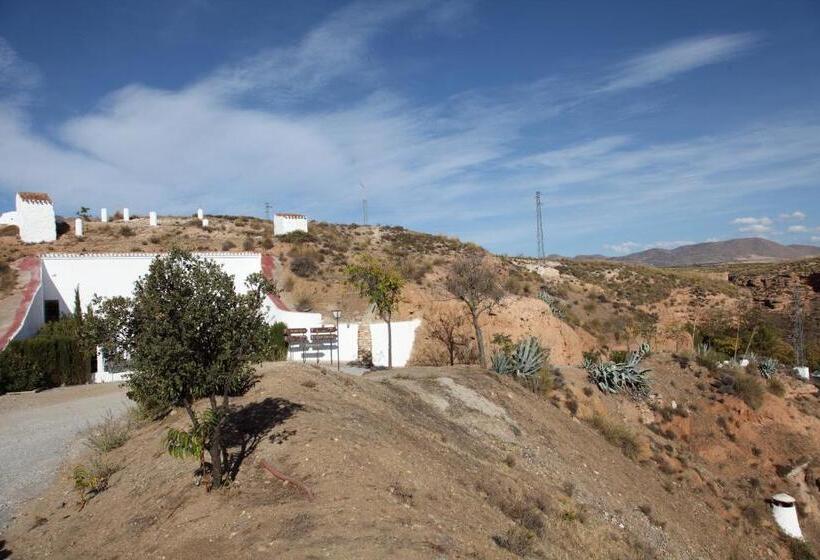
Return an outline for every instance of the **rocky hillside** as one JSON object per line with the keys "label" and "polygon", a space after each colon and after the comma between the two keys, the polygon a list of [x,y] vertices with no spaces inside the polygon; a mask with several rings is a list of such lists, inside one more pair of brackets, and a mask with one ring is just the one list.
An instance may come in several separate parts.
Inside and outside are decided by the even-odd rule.
{"label": "rocky hillside", "polygon": [[[815,387],[785,380],[777,393],[763,391],[753,409],[740,396],[713,389],[713,374],[693,364],[683,369],[666,355],[652,358],[653,397],[645,404],[598,392],[578,368],[561,368],[552,391],[537,395],[511,379],[472,368],[411,368],[356,378],[315,367],[280,363],[262,366],[262,382],[236,403],[231,440],[238,474],[231,487],[209,493],[193,484],[196,461],[174,459],[162,450],[161,439],[168,427],[183,427],[186,416],[179,412],[134,430],[125,445],[96,458],[80,457],[68,465],[55,484],[16,518],[5,543],[15,558],[70,557],[103,558],[259,558],[431,558],[662,559],[789,558],[788,544],[777,536],[763,499],[776,491],[788,491],[799,497],[804,529],[812,543],[818,536],[818,440],[819,414]],[[106,473],[106,487],[81,508],[70,475],[75,463]],[[262,460],[297,483],[285,484],[260,467]]]}
{"label": "rocky hillside", "polygon": [[655,248],[612,259],[613,260],[664,267],[687,266],[736,262],[767,262],[791,260],[820,255],[820,247],[805,245],[784,245],[762,238],[744,238],[724,241],[693,244],[670,249]]}

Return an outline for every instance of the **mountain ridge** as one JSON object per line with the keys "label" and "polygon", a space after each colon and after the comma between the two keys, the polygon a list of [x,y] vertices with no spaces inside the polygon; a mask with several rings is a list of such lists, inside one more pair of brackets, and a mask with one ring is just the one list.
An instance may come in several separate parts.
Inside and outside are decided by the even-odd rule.
{"label": "mountain ridge", "polygon": [[770,240],[757,237],[740,238],[714,242],[708,242],[685,245],[672,249],[654,248],[609,259],[615,261],[644,264],[662,267],[700,265],[740,262],[775,262],[805,258],[820,255],[820,247],[800,244],[784,245]]}

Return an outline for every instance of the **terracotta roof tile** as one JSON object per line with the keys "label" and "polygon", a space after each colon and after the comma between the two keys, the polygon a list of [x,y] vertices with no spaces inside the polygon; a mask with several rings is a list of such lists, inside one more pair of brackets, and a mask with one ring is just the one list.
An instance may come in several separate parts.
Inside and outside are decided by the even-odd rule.
{"label": "terracotta roof tile", "polygon": [[18,192],[21,199],[27,202],[52,204],[52,201],[50,197],[47,193],[39,192]]}
{"label": "terracotta roof tile", "polygon": [[305,218],[306,216],[302,214],[286,213],[277,213],[276,215],[281,217],[292,218]]}

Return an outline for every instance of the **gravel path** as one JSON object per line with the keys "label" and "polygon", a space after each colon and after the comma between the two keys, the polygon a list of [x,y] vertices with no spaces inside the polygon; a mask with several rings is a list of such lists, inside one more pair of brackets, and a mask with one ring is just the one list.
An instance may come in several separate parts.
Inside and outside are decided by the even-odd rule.
{"label": "gravel path", "polygon": [[78,434],[91,424],[100,421],[107,411],[117,414],[125,410],[128,405],[124,387],[114,383],[58,388],[35,394],[9,395],[0,396],[0,535],[10,520],[14,509],[22,502],[39,494],[51,480],[63,462],[79,449]]}

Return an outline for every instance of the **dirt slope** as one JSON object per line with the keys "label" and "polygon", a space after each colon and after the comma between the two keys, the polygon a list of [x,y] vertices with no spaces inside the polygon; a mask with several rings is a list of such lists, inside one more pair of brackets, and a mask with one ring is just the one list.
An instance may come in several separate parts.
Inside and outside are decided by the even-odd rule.
{"label": "dirt slope", "polygon": [[[782,557],[782,549],[767,531],[743,534],[683,483],[670,478],[645,456],[630,460],[585,423],[570,415],[561,400],[574,391],[573,370],[567,370],[568,384],[550,400],[534,394],[513,381],[471,368],[413,368],[355,378],[304,365],[264,364],[262,382],[239,400],[233,451],[246,453],[233,486],[210,494],[192,486],[194,462],[169,458],[160,445],[166,427],[185,424],[180,412],[141,429],[121,448],[107,454],[106,461],[120,466],[107,488],[80,511],[66,468],[53,487],[18,516],[7,538],[13,558],[434,558],[516,558],[500,545],[511,529],[525,525],[533,531],[524,541],[524,556],[536,558],[723,558]],[[304,483],[314,495],[312,500],[267,475],[256,464],[261,458]],[[609,404],[628,412],[629,404],[610,399]],[[596,394],[582,406],[592,409],[600,399]]]}

